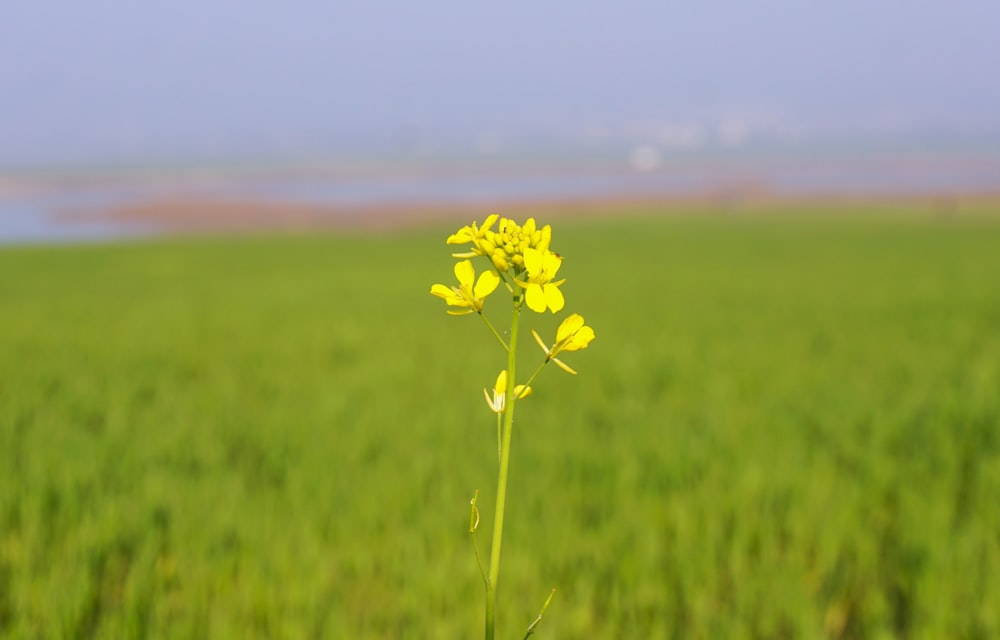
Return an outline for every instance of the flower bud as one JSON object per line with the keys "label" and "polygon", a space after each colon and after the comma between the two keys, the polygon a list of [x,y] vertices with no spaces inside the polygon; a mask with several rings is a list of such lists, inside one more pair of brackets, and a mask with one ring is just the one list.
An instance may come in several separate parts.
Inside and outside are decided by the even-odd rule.
{"label": "flower bud", "polygon": [[491,256],[492,263],[497,270],[501,272],[505,272],[509,269],[509,265],[506,259],[505,253],[500,249],[496,249]]}

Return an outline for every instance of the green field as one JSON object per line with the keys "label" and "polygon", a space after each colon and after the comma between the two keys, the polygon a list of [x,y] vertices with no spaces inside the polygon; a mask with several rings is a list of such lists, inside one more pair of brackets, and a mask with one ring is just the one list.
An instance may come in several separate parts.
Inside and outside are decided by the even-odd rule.
{"label": "green field", "polygon": [[[552,586],[559,590],[535,638],[1000,638],[1000,218],[988,209],[940,216],[917,204],[693,215],[554,221],[553,249],[564,255],[566,312],[579,311],[598,334],[588,350],[565,355],[578,377],[547,369],[517,411],[499,604],[500,637],[520,638]],[[378,235],[285,236],[142,241],[117,244],[0,250],[0,638],[475,638],[482,632],[483,592],[467,532],[469,498],[479,488],[481,505],[492,505],[496,470],[495,423],[481,396],[504,362],[476,317],[449,317],[428,287],[452,279],[446,226]],[[522,326],[550,336],[560,318],[527,313]],[[487,545],[491,508],[485,508],[481,541]]]}

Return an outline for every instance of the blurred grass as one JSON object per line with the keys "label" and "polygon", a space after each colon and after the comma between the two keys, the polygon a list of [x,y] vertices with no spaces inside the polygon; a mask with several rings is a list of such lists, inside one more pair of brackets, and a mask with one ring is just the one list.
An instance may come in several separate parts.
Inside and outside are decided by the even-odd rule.
{"label": "blurred grass", "polygon": [[[527,626],[552,586],[559,590],[537,637],[918,638],[1000,636],[1000,286],[1000,216],[930,215],[915,205],[859,207],[838,212],[832,204],[824,216],[793,208],[747,214],[556,221],[553,248],[563,254],[567,310],[581,312],[598,333],[590,349],[565,358],[581,375],[546,370],[516,424],[500,595],[500,633],[510,637]],[[428,286],[452,280],[445,227],[380,235],[191,239],[50,248],[5,248],[0,256],[0,637],[191,638],[467,638],[480,632],[483,592],[466,532],[468,500],[478,487],[482,506],[493,504],[496,434],[480,394],[504,364],[478,321],[448,317]],[[550,335],[560,318],[529,314],[526,325]],[[487,544],[491,509],[484,509],[483,545]]]}

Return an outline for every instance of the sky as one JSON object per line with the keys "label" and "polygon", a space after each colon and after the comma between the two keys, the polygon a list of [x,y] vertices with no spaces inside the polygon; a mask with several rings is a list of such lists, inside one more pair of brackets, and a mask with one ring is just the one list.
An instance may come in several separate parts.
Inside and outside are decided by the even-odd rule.
{"label": "sky", "polygon": [[488,152],[544,144],[600,149],[602,145],[645,143],[679,151],[771,141],[804,144],[814,140],[924,138],[1000,141],[1000,85],[995,76],[1000,56],[1000,3],[992,1],[848,0],[821,3],[790,0],[681,2],[508,0],[502,3],[444,0],[436,2],[301,0],[147,0],[130,4],[117,0],[37,0],[6,4],[0,24],[0,168],[313,157],[415,150],[471,149]]}

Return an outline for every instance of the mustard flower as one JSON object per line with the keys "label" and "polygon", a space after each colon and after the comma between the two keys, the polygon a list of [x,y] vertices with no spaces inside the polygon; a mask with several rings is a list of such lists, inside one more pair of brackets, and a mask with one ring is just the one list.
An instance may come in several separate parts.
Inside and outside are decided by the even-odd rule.
{"label": "mustard flower", "polygon": [[451,306],[460,308],[456,310],[447,310],[450,315],[464,315],[474,312],[481,313],[483,306],[484,299],[496,289],[500,282],[499,277],[492,271],[484,271],[475,282],[475,269],[469,260],[464,260],[455,264],[454,271],[460,285],[449,287],[438,283],[432,286],[430,293],[443,299]]}
{"label": "mustard flower", "polygon": [[491,245],[486,246],[485,239],[493,234],[490,229],[500,216],[491,213],[480,228],[475,221],[470,225],[461,228],[446,240],[446,244],[459,244],[472,243],[472,251],[451,254],[457,258],[470,258],[481,255],[490,256],[495,247]]}
{"label": "mustard flower", "polygon": [[[507,382],[508,375],[506,370],[502,370],[498,376],[493,391],[492,399],[488,391],[484,388],[484,394],[487,404],[494,413],[502,413],[505,408],[505,402]],[[532,390],[530,386],[521,385],[516,385],[514,392],[516,398],[521,399],[525,398],[531,394]]]}
{"label": "mustard flower", "polygon": [[530,246],[524,250],[523,257],[527,278],[527,282],[517,281],[519,285],[525,289],[525,301],[530,309],[542,314],[548,307],[554,314],[562,309],[565,303],[563,294],[558,288],[565,280],[553,281],[562,261],[561,255],[548,251],[541,251]]}
{"label": "mustard flower", "polygon": [[575,375],[577,372],[555,357],[562,352],[570,352],[585,349],[595,337],[593,329],[585,324],[584,318],[580,315],[574,313],[567,317],[560,325],[557,330],[555,343],[551,349],[547,347],[536,331],[532,330],[532,334],[539,345],[546,353],[546,359],[554,362],[564,370]]}

